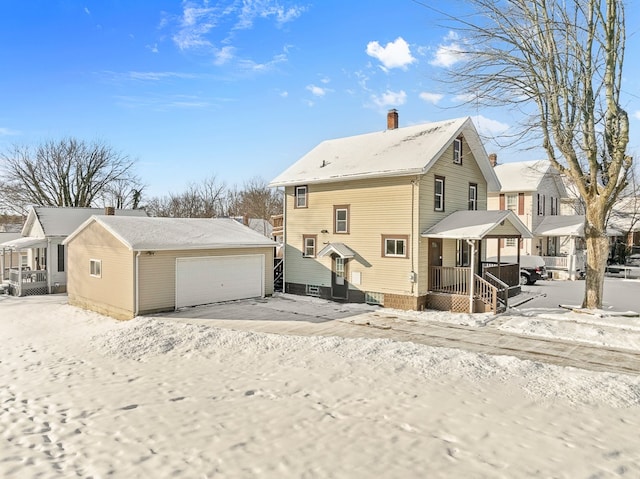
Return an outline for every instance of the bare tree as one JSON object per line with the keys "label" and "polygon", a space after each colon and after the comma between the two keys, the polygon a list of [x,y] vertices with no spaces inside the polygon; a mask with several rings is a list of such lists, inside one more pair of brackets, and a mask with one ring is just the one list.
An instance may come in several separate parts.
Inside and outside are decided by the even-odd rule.
{"label": "bare tree", "polygon": [[260,178],[255,177],[245,182],[244,187],[240,194],[240,201],[239,208],[242,214],[247,215],[251,218],[270,220],[271,216],[282,213],[283,209],[283,203],[282,192],[268,187],[267,182]]}
{"label": "bare tree", "polygon": [[0,154],[2,172],[6,188],[7,202],[14,205],[14,209],[21,210],[27,205],[90,207],[117,182],[131,181],[134,161],[103,142],[87,142],[73,138],[66,138],[58,141],[47,141],[33,148],[26,146],[14,146],[10,151]]}
{"label": "bare tree", "polygon": [[146,210],[150,215],[155,216],[189,218],[211,218],[224,215],[224,208],[226,197],[226,186],[224,182],[219,182],[214,174],[202,180],[202,183],[193,183],[189,184],[184,192],[180,193],[171,193],[167,196],[151,198],[147,203]]}
{"label": "bare tree", "polygon": [[478,15],[477,20],[467,17],[455,20],[468,46],[461,54],[462,67],[457,66],[451,77],[465,93],[474,92],[476,101],[492,105],[511,105],[524,111],[527,118],[521,131],[523,135],[535,134],[553,166],[571,180],[585,204],[585,232],[587,251],[587,266],[583,308],[601,308],[608,245],[606,219],[618,196],[627,185],[627,174],[632,165],[632,158],[625,153],[629,140],[629,120],[620,100],[625,41],[625,20],[623,2],[619,0],[508,0],[498,2],[491,0],[468,0]]}
{"label": "bare tree", "polygon": [[138,209],[141,203],[143,191],[145,187],[137,177],[132,176],[126,179],[122,178],[114,181],[104,189],[100,196],[102,206],[113,206],[120,209],[125,208]]}

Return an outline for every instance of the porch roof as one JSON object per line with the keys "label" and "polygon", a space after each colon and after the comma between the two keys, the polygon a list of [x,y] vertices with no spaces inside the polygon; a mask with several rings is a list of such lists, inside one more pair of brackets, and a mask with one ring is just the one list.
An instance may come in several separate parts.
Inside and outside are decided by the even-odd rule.
{"label": "porch roof", "polygon": [[18,250],[26,248],[30,248],[47,247],[47,238],[29,237],[21,237],[0,244],[0,248],[6,248],[14,250]]}
{"label": "porch roof", "polygon": [[353,258],[357,255],[354,251],[343,243],[329,243],[318,253],[317,257],[323,257],[329,254],[334,253],[343,258],[348,259]]}
{"label": "porch roof", "polygon": [[511,211],[507,210],[491,211],[458,211],[451,214],[433,226],[423,232],[420,236],[427,237],[436,237],[450,239],[459,239],[480,240],[493,233],[506,222],[510,223],[518,232],[521,238],[532,238],[531,233],[518,217]]}
{"label": "porch roof", "polygon": [[546,216],[534,231],[534,235],[539,236],[567,236],[580,237],[584,236],[584,231],[585,215],[567,215],[563,216]]}

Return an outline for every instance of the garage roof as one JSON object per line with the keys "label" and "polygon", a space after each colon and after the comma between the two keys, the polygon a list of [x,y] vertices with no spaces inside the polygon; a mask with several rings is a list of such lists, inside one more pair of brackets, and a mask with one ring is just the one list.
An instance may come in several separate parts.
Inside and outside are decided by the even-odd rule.
{"label": "garage roof", "polygon": [[235,248],[268,247],[276,247],[275,242],[232,219],[226,218],[205,219],[195,218],[176,218],[105,216],[94,216],[85,222],[64,241],[65,245],[71,241],[85,228],[94,222],[101,225],[131,250],[135,251],[144,250],[181,250]]}

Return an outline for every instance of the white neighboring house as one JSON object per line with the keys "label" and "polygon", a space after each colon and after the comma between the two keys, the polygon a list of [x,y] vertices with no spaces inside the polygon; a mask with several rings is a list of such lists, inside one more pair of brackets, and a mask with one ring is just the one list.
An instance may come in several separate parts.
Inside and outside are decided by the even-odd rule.
{"label": "white neighboring house", "polygon": [[[147,216],[145,210],[123,210],[111,208],[84,208],[31,206],[19,237],[0,244],[2,282],[8,284],[11,294],[18,296],[61,293],[66,291],[67,275],[66,247],[61,242],[92,215]],[[17,256],[18,262],[14,262]]]}
{"label": "white neighboring house", "polygon": [[[519,243],[514,239],[503,239],[503,255],[516,255],[519,251],[521,256],[528,255],[542,256],[550,274],[554,279],[578,279],[584,271],[584,216],[574,214],[564,215],[569,196],[561,176],[548,160],[538,160],[497,164],[497,157],[490,154],[490,159],[502,187],[498,193],[490,192],[488,199],[488,210],[512,210],[533,233],[533,239],[523,238]],[[497,252],[490,249],[496,245],[488,244],[487,256],[495,256]]]}

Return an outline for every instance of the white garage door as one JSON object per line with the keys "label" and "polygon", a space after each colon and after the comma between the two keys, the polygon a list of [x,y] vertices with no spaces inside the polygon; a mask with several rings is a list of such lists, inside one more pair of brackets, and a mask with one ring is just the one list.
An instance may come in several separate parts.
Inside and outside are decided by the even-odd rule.
{"label": "white garage door", "polygon": [[177,258],[176,265],[176,308],[225,301],[247,298],[264,296],[264,255],[244,255],[240,256],[201,257],[193,258]]}

